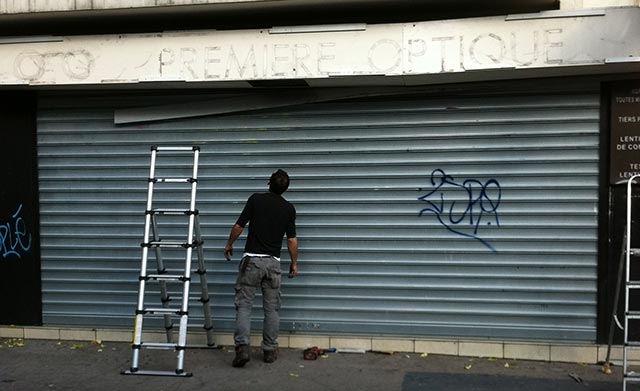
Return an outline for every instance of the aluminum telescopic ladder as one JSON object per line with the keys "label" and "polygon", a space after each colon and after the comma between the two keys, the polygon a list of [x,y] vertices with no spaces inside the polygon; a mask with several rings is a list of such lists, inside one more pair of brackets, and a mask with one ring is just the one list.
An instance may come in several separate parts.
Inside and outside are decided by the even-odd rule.
{"label": "aluminum telescopic ladder", "polygon": [[[135,375],[180,376],[187,377],[193,375],[184,370],[184,357],[186,345],[189,308],[189,292],[191,280],[193,250],[196,250],[198,261],[198,269],[194,272],[199,275],[202,293],[200,299],[203,305],[204,323],[207,339],[207,346],[214,347],[214,342],[204,259],[202,248],[203,243],[199,223],[199,213],[195,206],[198,177],[198,163],[200,150],[199,146],[187,147],[152,146],[144,231],[144,238],[141,244],[142,250],[141,270],[139,278],[139,292],[136,312],[132,347],[133,352],[131,369],[121,372],[124,374]],[[183,183],[191,185],[190,204],[188,209],[162,209],[153,207],[154,185],[160,183]],[[156,178],[156,157],[161,151],[179,155],[188,152],[193,152],[193,167],[192,176],[188,178]],[[177,351],[177,363],[175,371],[144,370],[139,368],[140,354],[143,348],[160,349],[169,349]],[[188,216],[188,233],[185,241],[160,240],[158,229],[158,217],[165,215]],[[163,316],[167,339],[167,343],[142,342],[144,316]],[[184,249],[186,253],[183,271],[179,274],[169,274],[162,259],[162,248]],[[149,307],[145,305],[145,293],[147,283],[158,282],[162,308]],[[182,284],[182,294],[180,308],[170,306],[171,299],[168,293],[167,284]],[[157,274],[148,273],[149,251],[152,247],[155,251],[157,266]],[[180,317],[177,343],[173,342],[172,316]]]}
{"label": "aluminum telescopic ladder", "polygon": [[640,320],[640,310],[630,308],[630,291],[636,289],[640,289],[640,280],[631,280],[631,256],[635,257],[640,256],[640,248],[631,248],[632,236],[631,228],[632,224],[632,202],[634,181],[640,179],[640,175],[636,175],[629,178],[627,185],[626,229],[625,238],[625,301],[624,324],[623,368],[623,391],[626,391],[628,382],[640,382],[640,374],[629,370],[628,359],[628,354],[630,350],[640,350],[640,341],[629,341],[629,320]]}

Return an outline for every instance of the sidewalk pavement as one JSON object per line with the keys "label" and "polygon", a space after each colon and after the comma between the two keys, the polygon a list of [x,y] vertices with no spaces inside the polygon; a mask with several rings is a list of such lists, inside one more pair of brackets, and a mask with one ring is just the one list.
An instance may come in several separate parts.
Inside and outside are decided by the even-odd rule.
{"label": "sidewalk pavement", "polygon": [[[97,391],[139,390],[144,391],[237,390],[250,391],[254,390],[321,391],[327,390],[408,391],[597,391],[622,390],[621,367],[613,367],[613,374],[607,375],[601,372],[601,366],[575,363],[558,363],[404,353],[386,354],[368,352],[364,354],[350,353],[331,353],[314,361],[304,360],[301,349],[281,349],[275,364],[262,363],[262,352],[256,348],[252,349],[251,361],[243,368],[234,368],[230,365],[234,355],[232,346],[216,349],[187,349],[185,356],[185,369],[193,374],[192,378],[120,375],[121,371],[131,366],[131,346],[125,343],[0,339],[0,391],[58,391],[62,390]],[[141,353],[140,369],[174,370],[177,362],[173,351],[146,350]]]}

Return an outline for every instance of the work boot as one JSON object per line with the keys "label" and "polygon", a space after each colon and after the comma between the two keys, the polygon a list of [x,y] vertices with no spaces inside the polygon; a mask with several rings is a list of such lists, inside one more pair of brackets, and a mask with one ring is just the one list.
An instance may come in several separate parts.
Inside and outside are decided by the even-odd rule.
{"label": "work boot", "polygon": [[266,363],[272,363],[276,361],[277,357],[277,350],[273,349],[275,350],[268,350],[263,351],[263,361]]}
{"label": "work boot", "polygon": [[246,363],[250,361],[250,349],[248,345],[238,345],[240,346],[236,346],[235,351],[236,351],[236,355],[232,363],[233,368],[234,367],[243,367]]}

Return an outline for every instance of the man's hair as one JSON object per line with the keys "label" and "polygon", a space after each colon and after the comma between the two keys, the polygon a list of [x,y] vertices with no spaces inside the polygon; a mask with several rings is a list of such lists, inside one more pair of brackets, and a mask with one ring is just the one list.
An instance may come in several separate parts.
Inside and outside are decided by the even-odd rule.
{"label": "man's hair", "polygon": [[271,175],[269,183],[269,190],[274,193],[280,195],[284,193],[288,189],[289,185],[289,176],[283,169],[279,169]]}

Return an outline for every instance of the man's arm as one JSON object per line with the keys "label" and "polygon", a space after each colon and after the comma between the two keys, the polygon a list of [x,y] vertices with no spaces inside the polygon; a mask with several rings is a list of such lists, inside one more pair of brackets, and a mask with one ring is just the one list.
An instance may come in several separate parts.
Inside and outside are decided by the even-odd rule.
{"label": "man's arm", "polygon": [[293,278],[297,276],[297,267],[298,249],[298,245],[297,238],[287,238],[287,245],[291,260],[290,272],[289,273],[289,278]]}
{"label": "man's arm", "polygon": [[229,260],[230,262],[230,256],[234,255],[233,254],[233,244],[241,234],[244,229],[241,225],[235,224],[232,228],[230,233],[229,238],[224,250],[224,255],[228,262]]}

